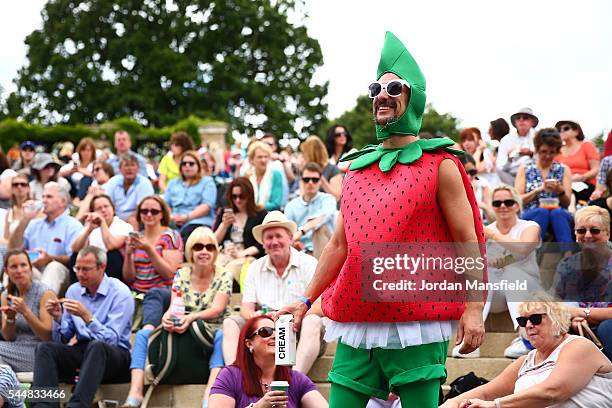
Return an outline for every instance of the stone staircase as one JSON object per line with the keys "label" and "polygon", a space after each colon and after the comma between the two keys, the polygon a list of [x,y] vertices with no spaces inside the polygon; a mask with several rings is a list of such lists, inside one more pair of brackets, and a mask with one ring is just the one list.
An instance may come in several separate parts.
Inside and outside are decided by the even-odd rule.
{"label": "stone staircase", "polygon": [[[492,314],[487,318],[485,339],[481,348],[481,357],[476,359],[459,359],[450,357],[453,344],[449,344],[448,358],[446,366],[448,375],[447,385],[456,378],[473,370],[476,375],[490,380],[498,374],[514,360],[503,357],[504,350],[516,336],[513,329],[509,314],[505,312],[500,314]],[[151,408],[173,407],[182,408],[200,408],[205,385],[194,384],[192,385],[161,385],[156,388],[149,404]],[[329,343],[327,347],[325,354],[317,360],[308,374],[324,397],[329,400],[330,385],[327,381],[327,376],[332,364],[336,348],[336,343]],[[103,400],[122,402],[128,392],[129,384],[104,384],[99,388],[95,399],[96,403],[94,406],[104,407]],[[31,382],[31,373],[19,373],[19,377],[22,382]],[[234,294],[232,298],[232,305],[240,305],[240,295]],[[67,394],[66,403],[70,393],[71,385],[61,385]],[[448,385],[442,387],[447,391]]]}

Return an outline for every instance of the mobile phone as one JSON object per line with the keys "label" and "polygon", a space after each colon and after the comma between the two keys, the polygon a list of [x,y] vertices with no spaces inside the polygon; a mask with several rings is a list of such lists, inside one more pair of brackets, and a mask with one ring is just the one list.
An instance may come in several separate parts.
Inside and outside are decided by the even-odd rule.
{"label": "mobile phone", "polygon": [[136,231],[132,231],[130,232],[129,232],[128,236],[133,239],[140,239],[142,238],[142,234],[140,232]]}
{"label": "mobile phone", "polygon": [[224,211],[224,213],[229,213],[233,214],[233,209],[231,208],[225,208]]}

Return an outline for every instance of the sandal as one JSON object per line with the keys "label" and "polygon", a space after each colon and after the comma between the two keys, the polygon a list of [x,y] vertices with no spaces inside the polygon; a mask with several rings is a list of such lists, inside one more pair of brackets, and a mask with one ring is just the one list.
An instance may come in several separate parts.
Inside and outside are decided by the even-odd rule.
{"label": "sandal", "polygon": [[134,397],[128,396],[123,404],[122,404],[120,408],[138,408],[140,407],[142,403],[142,399],[138,399]]}

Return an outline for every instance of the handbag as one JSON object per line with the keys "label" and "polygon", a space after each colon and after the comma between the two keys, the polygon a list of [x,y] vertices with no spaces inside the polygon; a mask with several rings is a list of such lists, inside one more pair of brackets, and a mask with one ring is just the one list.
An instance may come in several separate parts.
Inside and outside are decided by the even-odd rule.
{"label": "handbag", "polygon": [[591,341],[601,350],[604,348],[602,343],[601,342],[592,330],[588,324],[588,322],[584,320],[582,320],[578,325],[578,334],[582,337],[583,337]]}
{"label": "handbag", "polygon": [[181,334],[168,332],[160,325],[152,332],[148,340],[148,346],[147,361],[145,367],[145,380],[150,383],[141,405],[142,408],[146,408],[156,386],[161,383],[166,384],[205,384],[209,376],[209,361],[214,345],[215,330],[203,320],[195,320],[190,326],[189,330]]}
{"label": "handbag", "polygon": [[446,401],[481,385],[488,383],[488,380],[478,376],[472,371],[464,375],[459,377],[450,383],[450,390],[446,396],[444,401]]}

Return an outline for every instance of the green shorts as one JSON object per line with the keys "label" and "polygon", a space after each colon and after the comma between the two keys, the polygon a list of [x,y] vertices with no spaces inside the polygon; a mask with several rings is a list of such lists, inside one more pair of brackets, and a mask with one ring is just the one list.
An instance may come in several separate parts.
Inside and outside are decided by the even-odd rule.
{"label": "green shorts", "polygon": [[446,381],[446,372],[445,365],[448,347],[448,341],[407,347],[402,349],[385,349],[379,348],[369,349],[353,348],[338,341],[337,348],[333,364],[328,376],[329,381],[343,386],[369,396],[373,396],[386,400],[390,391],[409,383],[439,379],[441,385]]}

